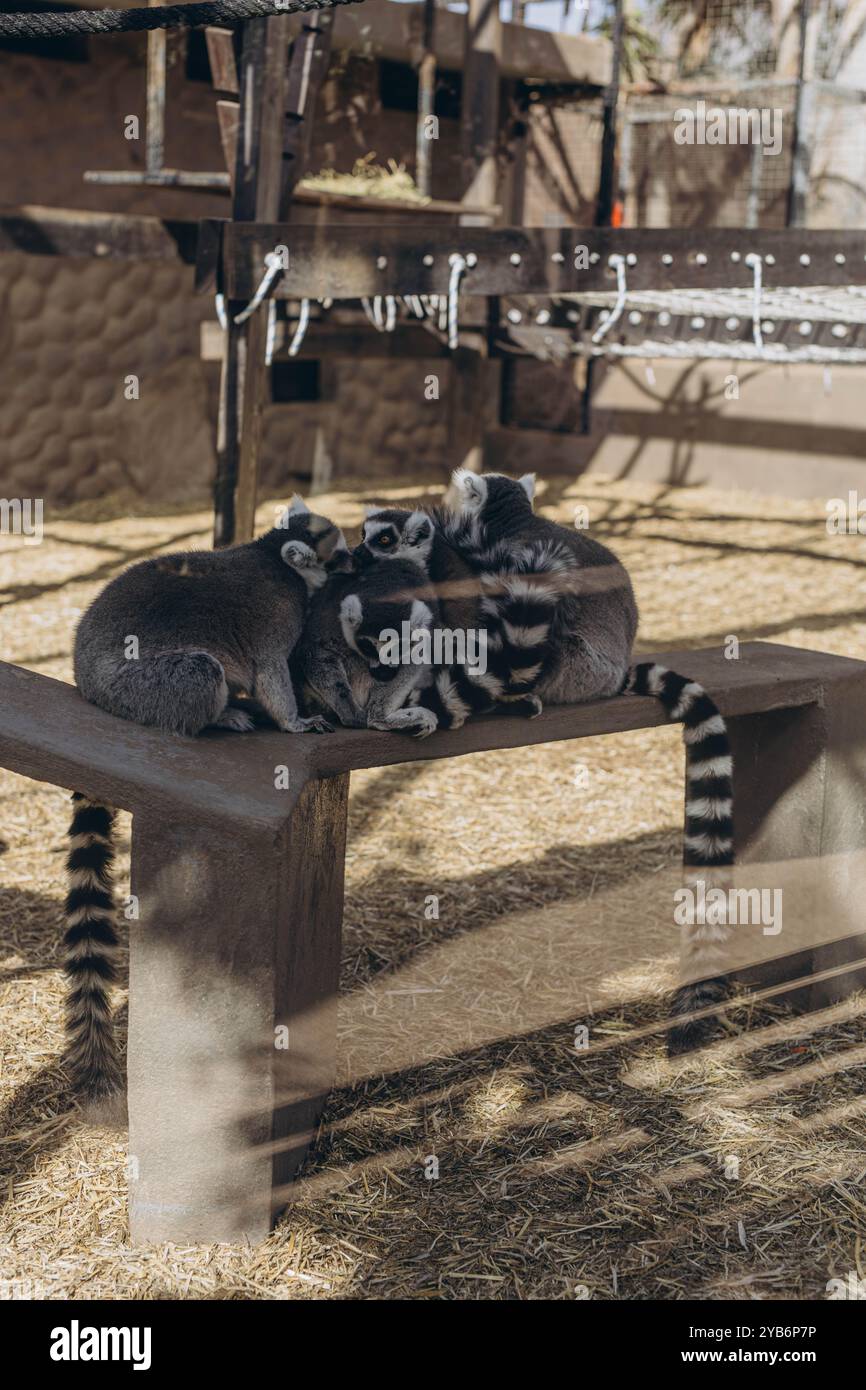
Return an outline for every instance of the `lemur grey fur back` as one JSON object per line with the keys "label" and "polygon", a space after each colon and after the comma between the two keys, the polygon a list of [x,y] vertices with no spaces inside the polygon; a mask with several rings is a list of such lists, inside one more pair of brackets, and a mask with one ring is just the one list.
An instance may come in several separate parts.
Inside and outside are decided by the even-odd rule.
{"label": "lemur grey fur back", "polygon": [[[229,704],[232,695],[251,695],[282,731],[328,730],[322,717],[300,718],[288,669],[288,656],[300,638],[311,592],[351,561],[342,533],[326,518],[314,516],[297,497],[273,529],[254,542],[222,551],[172,554],[141,562],[109,582],[82,617],[75,639],[74,672],[81,696],[117,716],[182,735],[194,735],[210,724],[244,733],[253,726],[249,715]],[[111,882],[113,810],[75,793],[70,827],[65,937],[67,1070],[74,1089],[87,1101],[103,1102],[116,1094],[121,1084],[109,999],[117,947],[116,912]]]}

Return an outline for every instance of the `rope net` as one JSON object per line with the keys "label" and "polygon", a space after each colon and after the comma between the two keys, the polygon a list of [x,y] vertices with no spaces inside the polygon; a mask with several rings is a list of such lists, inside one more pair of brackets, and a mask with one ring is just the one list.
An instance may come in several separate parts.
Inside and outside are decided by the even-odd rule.
{"label": "rope net", "polygon": [[617,290],[578,293],[564,297],[582,307],[574,353],[583,356],[742,360],[775,363],[866,363],[866,286],[767,287],[763,282],[764,258],[752,254],[745,259],[753,274],[752,288],[644,290],[632,291],[627,286],[627,264],[622,256],[610,257],[617,274]]}
{"label": "rope net", "polygon": [[223,26],[250,19],[327,9],[340,5],[360,3],[364,0],[204,0],[204,2],[120,10],[107,10],[0,14],[0,36],[19,38],[49,38],[88,34],[103,34],[187,27]]}

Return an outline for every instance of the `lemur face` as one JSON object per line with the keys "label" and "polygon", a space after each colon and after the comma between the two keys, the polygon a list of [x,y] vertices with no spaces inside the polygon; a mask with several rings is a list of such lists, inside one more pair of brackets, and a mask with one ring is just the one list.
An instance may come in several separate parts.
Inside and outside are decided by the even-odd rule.
{"label": "lemur face", "polygon": [[397,509],[382,509],[369,512],[362,529],[363,540],[353,553],[362,565],[371,559],[393,559],[410,560],[426,569],[433,538],[433,523],[429,516],[421,511],[408,512]]}
{"label": "lemur face", "polygon": [[465,468],[455,470],[445,497],[445,504],[464,516],[479,516],[490,506],[498,507],[512,503],[524,508],[528,499],[531,506],[535,490],[535,474],[526,474],[517,481],[497,473],[476,474]]}
{"label": "lemur face", "polygon": [[322,586],[330,574],[350,571],[354,568],[352,556],[341,530],[328,519],[310,512],[301,498],[294,496],[290,505],[282,514],[275,529],[286,533],[289,538],[280,546],[280,555],[284,562],[299,573],[310,591]]}

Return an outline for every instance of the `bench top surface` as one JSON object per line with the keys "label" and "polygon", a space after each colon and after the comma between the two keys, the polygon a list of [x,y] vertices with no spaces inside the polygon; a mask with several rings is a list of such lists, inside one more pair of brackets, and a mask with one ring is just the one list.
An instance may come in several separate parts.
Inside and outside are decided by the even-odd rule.
{"label": "bench top surface", "polygon": [[[0,765],[35,779],[81,791],[130,811],[183,806],[205,819],[243,818],[244,824],[277,827],[285,821],[295,793],[310,779],[371,767],[457,756],[485,750],[518,747],[655,726],[668,722],[659,701],[629,694],[587,704],[549,707],[534,720],[509,716],[487,716],[420,740],[402,734],[340,729],[327,736],[260,731],[246,736],[215,730],[195,739],[169,735],[112,716],[82,700],[74,686],[0,661]],[[866,663],[823,653],[759,642],[742,644],[738,660],[726,659],[721,649],[661,652],[638,656],[638,660],[655,660],[702,682],[728,717],[812,703],[831,682],[866,676]],[[276,769],[287,767],[289,792],[276,786]]]}

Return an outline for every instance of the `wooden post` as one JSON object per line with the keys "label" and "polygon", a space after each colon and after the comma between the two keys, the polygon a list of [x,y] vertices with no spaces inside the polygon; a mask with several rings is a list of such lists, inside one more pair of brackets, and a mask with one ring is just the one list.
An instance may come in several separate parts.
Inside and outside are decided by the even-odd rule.
{"label": "wooden post", "polygon": [[433,143],[428,130],[428,122],[435,114],[436,60],[434,46],[435,0],[424,0],[420,59],[418,65],[418,108],[416,138],[416,185],[420,193],[427,197],[432,196],[432,155]]}
{"label": "wooden post", "polygon": [[611,226],[615,190],[616,125],[624,24],[623,0],[614,0],[615,8],[612,38],[612,61],[613,65],[611,81],[604,93],[603,104],[603,126],[600,159],[599,187],[595,218],[595,226]]}
{"label": "wooden post", "polygon": [[[501,27],[497,0],[468,0],[463,81],[462,114],[463,202],[491,208],[497,203],[497,163],[496,156],[499,116],[499,74],[501,47]],[[491,217],[474,218],[467,214],[460,220],[466,225],[478,220],[487,225]]]}
{"label": "wooden post", "polygon": [[[599,188],[594,222],[597,227],[611,226],[615,194],[615,179],[617,112],[624,27],[624,0],[614,0],[615,7],[612,40],[613,51],[611,81],[604,94],[603,105],[603,127],[600,157]],[[586,362],[585,383],[581,404],[581,433],[587,435],[591,433],[592,396],[598,359],[590,358]]]}
{"label": "wooden post", "polygon": [[[153,30],[147,34],[147,83],[146,106],[147,120],[146,143],[146,170],[149,175],[157,175],[162,172],[165,161],[164,131],[165,119],[167,30]],[[149,7],[161,6],[164,0],[148,0]]]}
{"label": "wooden post", "polygon": [[[243,30],[232,215],[235,221],[283,222],[287,219],[293,191],[308,159],[314,105],[329,63],[334,14],[320,11],[306,18],[292,49],[291,63],[287,63],[287,17],[246,22]],[[220,400],[214,543],[219,546],[250,539],[253,535],[266,375],[267,306],[263,305],[244,325],[236,325],[233,318],[245,304],[230,299]],[[224,141],[232,142],[230,113],[223,113],[221,124]]]}
{"label": "wooden post", "polygon": [[805,131],[807,120],[810,115],[807,86],[804,80],[810,9],[810,0],[799,0],[799,42],[798,71],[793,126],[791,168],[786,211],[786,227],[796,227],[805,225],[808,190],[810,153]]}
{"label": "wooden post", "polygon": [[288,804],[285,825],[275,834],[239,824],[196,824],[183,814],[135,815],[132,833],[132,879],[142,917],[130,934],[131,1001],[129,1014],[130,1222],[132,1241],[263,1240],[289,1196],[291,1181],[310,1143],[334,1076],[348,775],[310,781],[285,795]]}
{"label": "wooden post", "polygon": [[[214,545],[223,546],[252,538],[253,530],[265,371],[266,309],[239,326],[233,320],[245,304],[239,300],[227,301],[228,324],[221,384],[215,493]],[[279,219],[283,145],[283,118],[287,75],[288,15],[244,22],[241,41],[239,117],[232,210],[233,221],[274,221]]]}

